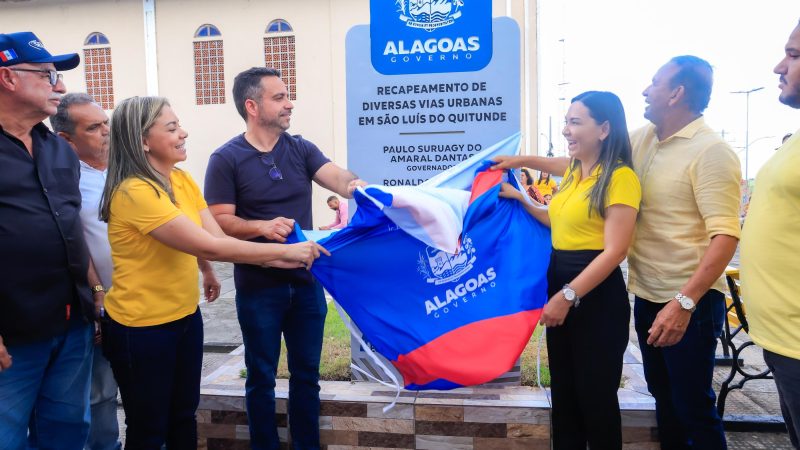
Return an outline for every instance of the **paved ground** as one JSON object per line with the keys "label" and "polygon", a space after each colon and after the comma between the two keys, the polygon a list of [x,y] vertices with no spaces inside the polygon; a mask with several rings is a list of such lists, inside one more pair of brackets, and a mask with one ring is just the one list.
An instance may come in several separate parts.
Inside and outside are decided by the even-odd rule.
{"label": "paved ground", "polygon": [[[216,302],[200,304],[204,318],[206,348],[214,351],[205,352],[203,364],[203,376],[210,374],[226,357],[225,350],[236,348],[243,342],[238,324],[234,300],[235,292],[232,275],[232,265],[215,263],[215,270],[222,284],[221,296]],[[758,380],[746,383],[743,390],[732,392],[728,397],[726,405],[726,415],[738,415],[777,418],[781,415],[774,383],[770,380]],[[777,433],[727,432],[728,444],[731,449],[764,449],[775,450],[792,448],[787,433]],[[742,354],[747,372],[758,372],[766,368],[759,348],[750,347]],[[718,367],[715,371],[715,390],[719,390],[720,385],[730,372],[730,367]],[[121,409],[119,414],[121,434],[124,437],[124,414]],[[631,331],[631,343],[638,347],[635,332]],[[738,253],[731,264],[738,267]],[[723,354],[720,347],[718,354]]]}

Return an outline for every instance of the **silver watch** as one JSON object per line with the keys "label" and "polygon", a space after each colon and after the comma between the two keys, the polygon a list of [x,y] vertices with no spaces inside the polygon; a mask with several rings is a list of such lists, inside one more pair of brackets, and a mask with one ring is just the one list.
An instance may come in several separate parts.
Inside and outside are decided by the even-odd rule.
{"label": "silver watch", "polygon": [[568,302],[573,304],[574,307],[578,307],[580,303],[580,299],[575,291],[569,284],[565,284],[562,289],[562,293],[564,297]]}
{"label": "silver watch", "polygon": [[691,298],[679,292],[673,298],[677,300],[682,309],[690,312],[694,312],[696,308],[696,302]]}

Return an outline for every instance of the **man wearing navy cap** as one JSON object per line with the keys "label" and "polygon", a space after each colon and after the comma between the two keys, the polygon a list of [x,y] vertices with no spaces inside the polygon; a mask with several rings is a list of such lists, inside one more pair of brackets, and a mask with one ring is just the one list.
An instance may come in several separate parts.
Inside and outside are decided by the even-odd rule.
{"label": "man wearing navy cap", "polygon": [[74,69],[80,62],[78,54],[51,55],[32,32],[0,34],[0,246],[4,255],[0,260],[0,447],[14,449],[25,448],[29,425],[35,427],[38,447],[45,448],[82,449],[86,441],[89,427],[89,394],[93,347],[93,295],[101,291],[88,283],[89,258],[79,215],[81,200],[79,185],[80,168],[78,159],[67,142],[51,133],[41,121],[54,114],[66,88],[58,71]]}

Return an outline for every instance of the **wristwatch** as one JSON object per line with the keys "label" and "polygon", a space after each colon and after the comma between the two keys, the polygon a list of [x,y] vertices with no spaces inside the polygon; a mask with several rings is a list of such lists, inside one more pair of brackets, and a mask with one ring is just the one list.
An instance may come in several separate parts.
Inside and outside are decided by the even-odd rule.
{"label": "wristwatch", "polygon": [[575,291],[569,284],[565,284],[562,289],[562,293],[564,297],[568,302],[573,304],[574,307],[578,307],[580,303],[580,299]]}
{"label": "wristwatch", "polygon": [[99,292],[104,292],[105,294],[105,289],[103,285],[102,284],[98,284],[91,287],[91,291],[92,295],[93,295]]}
{"label": "wristwatch", "polygon": [[679,292],[673,298],[677,300],[682,309],[690,312],[694,312],[696,308],[696,302],[691,298]]}

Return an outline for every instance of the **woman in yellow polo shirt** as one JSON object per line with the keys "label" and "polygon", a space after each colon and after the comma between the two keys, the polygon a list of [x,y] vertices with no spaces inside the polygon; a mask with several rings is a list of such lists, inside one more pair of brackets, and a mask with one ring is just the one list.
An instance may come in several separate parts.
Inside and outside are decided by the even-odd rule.
{"label": "woman in yellow polo shirt", "polygon": [[631,148],[623,107],[617,96],[608,92],[589,91],[574,98],[567,114],[563,134],[567,140],[571,163],[558,192],[547,207],[539,207],[526,202],[519,191],[506,184],[501,195],[519,200],[534,217],[552,229],[553,250],[548,271],[549,299],[539,322],[547,327],[547,342],[551,377],[553,438],[555,449],[585,449],[588,443],[590,448],[617,449],[622,448],[620,415],[617,393],[621,378],[624,351],[628,343],[630,308],[626,288],[619,265],[624,259],[630,244],[641,197],[640,183],[631,167]]}
{"label": "woman in yellow polo shirt", "polygon": [[552,174],[540,171],[538,179],[535,181],[534,186],[541,192],[543,196],[548,195],[552,196],[558,191],[558,187],[556,181],[551,179],[551,175]]}
{"label": "woman in yellow polo shirt", "polygon": [[250,243],[225,236],[210,213],[199,189],[188,173],[173,166],[186,158],[185,140],[188,136],[166,99],[155,97],[134,97],[120,103],[113,114],[108,174],[101,207],[101,216],[107,223],[113,263],[112,286],[105,299],[106,320],[103,325],[103,345],[121,392],[127,425],[126,448],[158,449],[166,442],[167,448],[195,448],[197,441],[195,412],[198,405],[203,343],[203,326],[199,308],[198,267],[202,268],[207,299],[212,302],[219,294],[219,286],[207,260],[222,260],[287,268],[308,267],[323,249],[312,242],[291,245]]}

